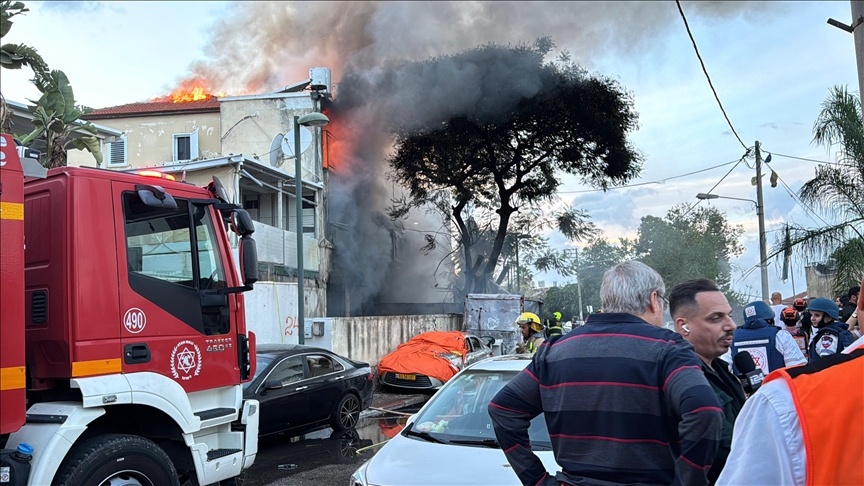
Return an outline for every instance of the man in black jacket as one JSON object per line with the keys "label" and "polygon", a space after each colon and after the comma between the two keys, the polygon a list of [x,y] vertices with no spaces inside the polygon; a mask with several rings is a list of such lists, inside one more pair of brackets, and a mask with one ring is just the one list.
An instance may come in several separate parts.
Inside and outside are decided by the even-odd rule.
{"label": "man in black jacket", "polygon": [[840,311],[839,320],[845,323],[849,318],[856,311],[860,289],[861,287],[857,286],[850,289],[847,295],[848,297],[848,303],[844,304]]}
{"label": "man in black jacket", "polygon": [[720,448],[708,474],[708,480],[714,485],[725,464],[731,448],[733,425],[744,404],[746,398],[740,382],[729,370],[727,363],[720,358],[730,347],[736,326],[731,317],[732,310],[726,298],[713,281],[706,279],[698,279],[685,282],[673,288],[669,298],[671,315],[675,323],[676,331],[694,346],[696,355],[700,358],[702,371],[719,400],[724,416]]}

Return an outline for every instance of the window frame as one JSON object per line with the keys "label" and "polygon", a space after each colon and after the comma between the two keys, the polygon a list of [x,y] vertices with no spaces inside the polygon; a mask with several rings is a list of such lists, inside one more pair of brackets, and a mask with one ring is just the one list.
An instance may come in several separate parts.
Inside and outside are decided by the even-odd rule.
{"label": "window frame", "polygon": [[[294,358],[299,358],[300,362],[303,366],[303,375],[300,380],[293,382],[289,382],[292,384],[299,383],[307,379],[306,375],[308,371],[306,367],[306,363],[304,355],[290,355],[282,357],[269,371],[266,376],[262,379],[257,388],[256,393],[260,393],[264,388],[265,384],[269,381],[270,377],[286,360]],[[285,383],[281,387],[286,388]]]}
{"label": "window frame", "polygon": [[[178,210],[158,212],[149,215],[145,212],[134,212],[133,204],[141,199],[134,190],[123,190],[121,194],[123,226],[123,244],[126,252],[127,280],[130,288],[152,303],[179,319],[203,336],[223,336],[231,332],[232,322],[227,313],[229,308],[225,307],[220,311],[222,316],[218,321],[219,327],[210,326],[200,307],[201,303],[200,299],[203,292],[217,291],[210,283],[208,288],[204,288],[201,272],[201,251],[198,239],[199,226],[205,228],[210,225],[207,236],[211,241],[213,255],[218,257],[215,262],[221,269],[221,275],[227,286],[229,267],[218,238],[219,229],[212,205],[205,200],[177,196]],[[129,245],[129,238],[142,235],[130,235],[127,225],[169,217],[179,217],[182,213],[187,220],[189,235],[189,258],[191,258],[192,278],[190,285],[164,278],[156,277],[135,269],[130,257],[134,252],[130,248],[142,248]],[[206,211],[206,218],[202,216],[200,225],[196,224],[195,213],[200,207]],[[182,299],[192,299],[196,303],[178,307],[178,302],[186,302]],[[174,298],[169,299],[164,298],[165,292],[174,292]],[[185,213],[179,209],[181,202],[186,205]],[[223,324],[227,324],[227,328],[222,332]],[[215,314],[207,312],[208,317]]]}
{"label": "window frame", "polygon": [[[188,162],[197,159],[199,156],[199,148],[198,131],[197,129],[191,132],[179,133],[174,133],[172,136],[172,162]],[[178,148],[177,143],[180,138],[185,138],[189,138],[189,159],[180,159],[178,153]]]}
{"label": "window frame", "polygon": [[[107,167],[115,168],[126,167],[130,165],[128,161],[128,140],[126,134],[123,134],[119,137],[115,137],[115,141],[103,143],[103,148],[107,146],[107,150],[103,150],[103,154],[107,155],[106,166]],[[118,142],[122,142],[123,146],[123,156],[122,163],[118,163],[113,160],[112,153],[113,145]]]}

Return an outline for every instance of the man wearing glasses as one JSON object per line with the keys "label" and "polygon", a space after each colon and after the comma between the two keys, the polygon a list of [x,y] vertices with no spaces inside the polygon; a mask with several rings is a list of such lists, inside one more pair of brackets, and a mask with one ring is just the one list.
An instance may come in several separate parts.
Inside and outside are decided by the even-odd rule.
{"label": "man wearing glasses", "polygon": [[728,369],[728,364],[720,358],[731,346],[736,326],[731,317],[732,309],[726,298],[713,281],[706,279],[695,279],[680,284],[674,287],[670,294],[670,312],[674,321],[676,330],[684,339],[693,344],[696,355],[701,359],[701,369],[718,398],[724,415],[721,446],[707,476],[711,484],[715,483],[725,464],[731,448],[733,425],[743,406],[746,398],[740,382]]}

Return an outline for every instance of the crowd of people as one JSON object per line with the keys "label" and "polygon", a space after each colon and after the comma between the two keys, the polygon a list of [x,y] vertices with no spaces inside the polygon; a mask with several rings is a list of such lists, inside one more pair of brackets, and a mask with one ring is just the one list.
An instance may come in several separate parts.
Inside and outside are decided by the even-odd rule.
{"label": "crowd of people", "polygon": [[[864,423],[859,419],[864,400],[864,342],[857,319],[864,306],[858,299],[861,287],[851,288],[842,301],[819,298],[783,305],[781,294],[772,295],[771,304],[758,300],[743,307],[743,326],[736,326],[729,301],[712,280],[698,279],[678,284],[668,294],[659,273],[639,262],[629,260],[605,272],[600,290],[604,310],[567,334],[544,337],[545,327],[534,313],[522,314],[517,322],[524,339],[518,351],[535,354],[531,363],[492,399],[489,409],[498,441],[516,475],[524,485],[588,485],[649,484],[685,485],[864,484]],[[551,475],[532,451],[527,432],[532,419],[543,412],[560,472]],[[674,331],[662,328],[667,307],[674,323]]]}

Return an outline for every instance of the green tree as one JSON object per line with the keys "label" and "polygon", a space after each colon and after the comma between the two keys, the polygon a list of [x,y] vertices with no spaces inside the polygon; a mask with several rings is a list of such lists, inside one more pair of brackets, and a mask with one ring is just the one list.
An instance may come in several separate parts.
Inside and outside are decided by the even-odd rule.
{"label": "green tree", "polygon": [[[564,174],[578,175],[585,182],[601,188],[626,182],[639,173],[642,157],[628,142],[627,135],[637,128],[638,115],[633,109],[633,98],[612,79],[588,74],[565,55],[556,62],[543,61],[553,44],[548,39],[542,39],[532,46],[507,47],[488,45],[426,62],[458,66],[516,58],[520,60],[520,76],[531,80],[536,94],[503,101],[499,92],[510,88],[504,84],[520,82],[512,79],[477,79],[477,84],[484,87],[476,107],[509,105],[507,109],[463,114],[417,126],[417,115],[410,110],[393,114],[394,153],[389,159],[394,180],[410,190],[410,200],[391,212],[391,217],[405,214],[412,207],[423,207],[431,203],[442,209],[458,243],[463,278],[459,293],[486,292],[489,282],[494,281],[514,216],[552,200]],[[587,223],[582,212],[572,210],[557,215],[559,226],[570,238],[584,237]]]}
{"label": "green tree", "polygon": [[[46,145],[47,151],[43,154],[41,164],[49,168],[65,166],[67,162],[67,151],[70,143],[77,149],[90,151],[99,166],[103,159],[98,139],[94,136],[97,132],[92,123],[80,120],[80,116],[91,110],[85,107],[76,105],[72,88],[67,77],[62,71],[50,69],[34,48],[21,44],[5,44],[0,47],[0,66],[9,69],[19,69],[25,66],[30,67],[34,74],[33,82],[42,95],[37,102],[27,108],[33,116],[34,130],[29,134],[17,138],[22,144],[30,146],[38,139]],[[14,22],[10,19],[29,11],[22,2],[13,2],[6,0],[0,2],[0,39],[9,33]],[[72,138],[75,131],[85,131],[93,135]]]}
{"label": "green tree", "polygon": [[582,282],[583,315],[586,311],[587,306],[591,306],[595,310],[602,309],[602,302],[600,296],[600,288],[603,276],[606,271],[617,264],[632,258],[634,250],[632,241],[623,238],[616,244],[610,242],[601,235],[591,240],[582,252],[579,258],[579,276]]}
{"label": "green tree", "polygon": [[[10,44],[0,45],[0,66],[7,69],[19,69],[24,66],[28,66],[36,73],[37,77],[41,75],[47,75],[49,70],[47,65],[37,51],[31,47],[21,44]],[[11,19],[17,15],[21,15],[29,11],[23,2],[7,0],[3,0],[0,4],[0,38],[5,37],[9,32],[14,23]]]}
{"label": "green tree", "polygon": [[801,199],[821,214],[827,222],[823,227],[805,228],[799,225],[790,225],[789,235],[777,240],[772,255],[778,258],[787,258],[794,254],[806,261],[829,261],[838,270],[833,283],[837,294],[844,292],[851,286],[859,282],[864,272],[864,192],[864,125],[860,96],[849,92],[846,87],[837,86],[832,88],[813,126],[813,143],[837,152],[839,164],[822,164],[816,167],[815,177],[804,184],[800,191]]}
{"label": "green tree", "polygon": [[662,276],[667,287],[671,287],[689,279],[698,278],[713,279],[732,302],[739,302],[742,298],[731,288],[731,270],[730,259],[741,254],[743,249],[738,240],[743,233],[743,228],[739,225],[731,225],[727,220],[724,213],[713,207],[702,207],[692,208],[687,204],[681,204],[670,209],[665,217],[646,216],[642,218],[634,248],[634,257],[653,268]]}

